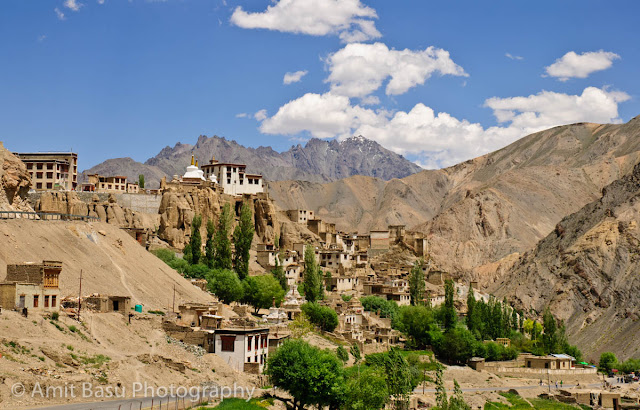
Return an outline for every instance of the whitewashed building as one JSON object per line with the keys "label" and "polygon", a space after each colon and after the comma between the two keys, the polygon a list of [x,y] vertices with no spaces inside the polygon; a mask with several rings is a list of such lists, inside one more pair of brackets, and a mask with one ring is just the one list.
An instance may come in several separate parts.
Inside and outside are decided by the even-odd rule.
{"label": "whitewashed building", "polygon": [[218,162],[214,157],[206,164],[201,166],[205,179],[210,180],[215,179],[218,184],[222,187],[225,194],[234,195],[255,194],[264,192],[263,179],[262,175],[246,173],[246,164],[222,163]]}

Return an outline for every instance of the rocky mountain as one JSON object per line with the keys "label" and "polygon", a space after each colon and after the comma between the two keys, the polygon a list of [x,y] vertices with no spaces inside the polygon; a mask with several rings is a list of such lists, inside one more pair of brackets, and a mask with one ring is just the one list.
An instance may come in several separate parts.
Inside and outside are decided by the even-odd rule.
{"label": "rocky mountain", "polygon": [[[589,357],[596,360],[602,351],[616,351],[622,359],[636,357],[640,350],[640,344],[631,342],[640,340],[640,228],[640,163],[632,173],[612,183],[603,189],[601,198],[588,204],[578,211],[562,219],[548,235],[536,245],[534,249],[524,254],[493,283],[489,280],[488,288],[500,297],[506,296],[519,307],[527,310],[532,308],[541,313],[548,305],[557,318],[564,320],[571,340],[579,345]],[[482,274],[478,279],[487,281],[491,276]]]}
{"label": "rocky mountain", "polygon": [[380,179],[359,176],[328,183],[277,181],[269,183],[269,193],[282,209],[303,208],[314,210],[320,218],[335,222],[341,230],[363,232],[393,224],[403,224],[428,234],[431,252],[439,265],[454,272],[465,271],[497,260],[515,252],[525,252],[552,231],[561,219],[599,197],[603,187],[629,173],[640,160],[640,116],[625,124],[600,124],[582,123],[556,127],[527,136],[500,150],[442,170],[427,170],[399,179],[386,182]]}
{"label": "rocky mountain", "polygon": [[203,163],[207,163],[214,155],[220,161],[247,164],[247,171],[262,174],[268,181],[283,180],[301,180],[317,182],[328,182],[355,175],[366,175],[387,180],[404,177],[420,171],[420,167],[401,156],[384,148],[380,144],[362,137],[352,137],[343,141],[312,139],[304,146],[293,146],[287,151],[279,153],[269,147],[247,148],[233,141],[218,137],[208,137],[201,135],[195,145],[178,143],[173,147],[166,147],[143,164],[128,158],[110,159],[83,172],[83,174],[99,173],[103,175],[124,175],[137,181],[138,174],[144,174],[149,187],[157,187],[162,176],[182,175],[193,154]]}
{"label": "rocky mountain", "polygon": [[0,140],[0,211],[33,211],[27,202],[26,197],[31,185],[31,179],[24,163],[10,152],[4,148],[3,144]]}

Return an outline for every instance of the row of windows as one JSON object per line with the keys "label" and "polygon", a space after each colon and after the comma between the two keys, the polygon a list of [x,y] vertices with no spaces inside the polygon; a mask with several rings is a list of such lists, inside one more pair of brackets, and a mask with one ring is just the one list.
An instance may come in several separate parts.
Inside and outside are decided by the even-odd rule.
{"label": "row of windows", "polygon": [[[57,296],[55,295],[45,295],[44,298],[44,306],[45,308],[52,307],[56,307],[57,301]],[[39,295],[33,295],[33,306],[34,308],[39,307]],[[24,300],[24,295],[22,295],[20,299]]]}
{"label": "row of windows", "polygon": [[[67,171],[68,170],[68,166],[60,164],[58,164],[56,169],[61,170]],[[43,163],[36,163],[36,169],[39,170],[43,170],[45,164]],[[54,164],[52,163],[47,163],[46,165],[46,169],[49,170],[54,170]],[[27,162],[26,166],[28,170],[32,170],[33,168],[34,163]],[[76,167],[74,164],[73,170],[74,168],[74,172],[76,171]]]}

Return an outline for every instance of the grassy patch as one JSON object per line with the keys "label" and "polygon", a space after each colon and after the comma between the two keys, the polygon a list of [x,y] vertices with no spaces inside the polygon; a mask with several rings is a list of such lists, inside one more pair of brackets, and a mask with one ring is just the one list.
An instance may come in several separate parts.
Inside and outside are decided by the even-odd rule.
{"label": "grassy patch", "polygon": [[64,333],[65,331],[65,329],[60,325],[52,320],[50,320],[50,323],[55,326],[58,330]]}
{"label": "grassy patch", "polygon": [[157,310],[149,310],[148,313],[158,315],[165,316],[165,312]]}
{"label": "grassy patch", "polygon": [[31,353],[31,349],[21,345],[17,342],[13,341],[3,341],[3,343],[6,347],[10,348],[13,353],[18,355],[22,354],[24,355],[29,354]]}
{"label": "grassy patch", "polygon": [[273,399],[260,399],[256,398],[252,399],[248,402],[244,399],[230,398],[222,401],[215,409],[228,410],[262,410],[269,407],[273,404]]}

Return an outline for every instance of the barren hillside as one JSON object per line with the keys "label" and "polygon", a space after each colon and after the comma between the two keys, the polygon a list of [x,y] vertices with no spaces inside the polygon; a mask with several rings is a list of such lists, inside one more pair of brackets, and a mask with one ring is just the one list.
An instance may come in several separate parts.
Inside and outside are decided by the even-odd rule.
{"label": "barren hillside", "polygon": [[0,281],[5,277],[7,264],[31,261],[36,262],[44,260],[61,260],[64,265],[60,279],[61,295],[66,296],[77,296],[79,283],[80,270],[83,270],[82,294],[99,293],[132,297],[132,303],[140,303],[149,309],[165,308],[171,304],[174,284],[176,288],[176,303],[189,301],[198,302],[212,301],[211,296],[201,291],[152,254],[148,252],[123,230],[106,223],[67,222],[62,221],[0,220]]}
{"label": "barren hillside", "polygon": [[[623,359],[636,356],[640,351],[640,237],[640,163],[632,173],[604,188],[602,197],[561,220],[552,232],[539,242],[533,250],[526,253],[489,288],[500,297],[506,296],[519,307],[542,312],[546,306],[550,307],[555,316],[565,321],[571,340],[584,350],[588,357],[595,358],[603,351],[615,351]],[[489,279],[491,273],[486,271],[484,279]]]}
{"label": "barren hillside", "polygon": [[560,219],[599,197],[601,188],[630,172],[640,160],[640,116],[627,123],[603,125],[584,123],[557,127],[528,136],[500,150],[442,170],[424,171],[399,180],[383,181],[367,177],[353,177],[327,184],[318,184],[287,181],[269,183],[269,193],[282,208],[308,208],[316,211],[320,217],[337,223],[339,228],[346,231],[357,229],[362,232],[392,224],[404,224],[429,235],[431,250],[438,263],[446,269],[461,271],[494,261],[514,252],[524,252],[549,233]]}

